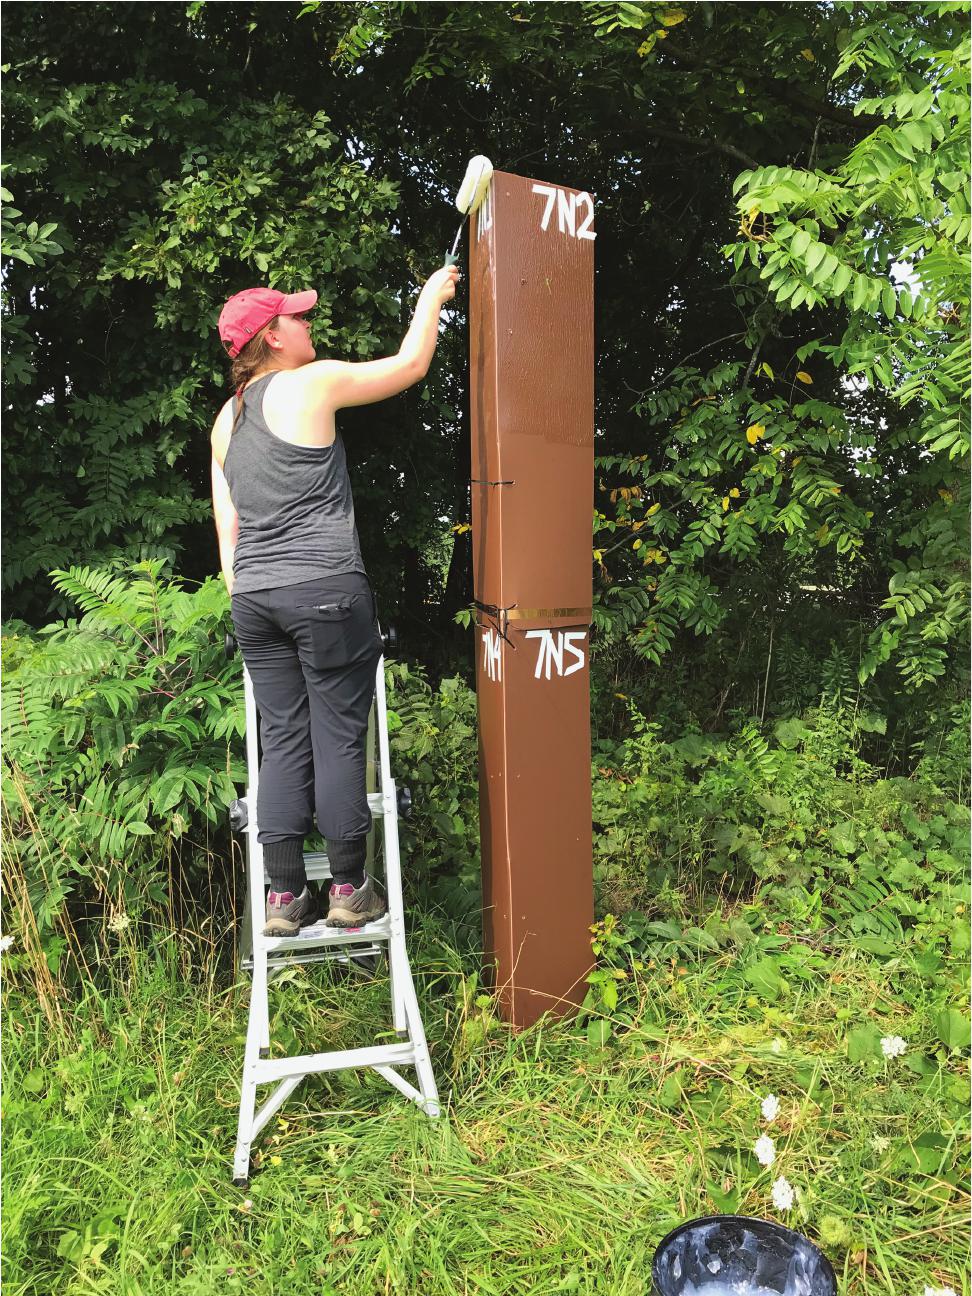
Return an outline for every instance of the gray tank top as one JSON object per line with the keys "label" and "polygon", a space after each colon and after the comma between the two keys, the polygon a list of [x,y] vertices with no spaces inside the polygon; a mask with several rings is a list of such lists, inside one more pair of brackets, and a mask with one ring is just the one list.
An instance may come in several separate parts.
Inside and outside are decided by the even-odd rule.
{"label": "gray tank top", "polygon": [[262,401],[268,380],[275,375],[268,373],[242,392],[243,407],[224,459],[223,470],[239,520],[239,534],[234,557],[234,593],[245,593],[292,585],[317,578],[356,571],[366,574],[360,551],[344,445],[339,431],[333,444],[326,447],[294,445],[272,434],[262,414]]}

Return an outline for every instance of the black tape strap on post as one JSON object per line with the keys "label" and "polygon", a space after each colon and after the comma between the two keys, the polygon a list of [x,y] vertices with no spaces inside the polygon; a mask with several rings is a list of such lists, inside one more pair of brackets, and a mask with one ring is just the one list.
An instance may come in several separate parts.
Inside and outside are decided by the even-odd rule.
{"label": "black tape strap on post", "polygon": [[516,646],[510,639],[507,634],[509,623],[509,613],[518,605],[514,604],[504,608],[496,605],[486,604],[474,599],[473,604],[477,611],[489,619],[489,624],[496,632],[499,637],[510,646],[513,651],[517,651]]}
{"label": "black tape strap on post", "polygon": [[477,484],[481,484],[489,486],[498,486],[511,485],[515,484],[515,479],[491,481],[484,479],[468,479],[468,484],[472,485]]}

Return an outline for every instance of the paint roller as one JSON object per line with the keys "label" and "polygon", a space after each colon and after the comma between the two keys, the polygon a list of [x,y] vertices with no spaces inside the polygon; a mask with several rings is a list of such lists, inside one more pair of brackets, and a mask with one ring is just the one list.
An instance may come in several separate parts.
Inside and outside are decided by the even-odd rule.
{"label": "paint roller", "polygon": [[442,268],[457,264],[456,250],[466,219],[480,207],[486,195],[493,173],[493,167],[490,159],[482,155],[477,155],[470,160],[463,180],[455,200],[456,206],[463,216],[453,244],[451,252],[447,253]]}

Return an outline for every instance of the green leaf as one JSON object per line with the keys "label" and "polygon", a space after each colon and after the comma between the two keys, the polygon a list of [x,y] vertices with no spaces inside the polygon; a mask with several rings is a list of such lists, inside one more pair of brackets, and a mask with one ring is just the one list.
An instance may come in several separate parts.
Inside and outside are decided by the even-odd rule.
{"label": "green leaf", "polygon": [[852,276],[852,272],[850,267],[846,265],[840,265],[835,274],[833,280],[831,287],[834,295],[842,295],[850,283]]}
{"label": "green leaf", "polygon": [[881,302],[885,314],[889,319],[893,319],[897,312],[897,295],[893,284],[887,282],[882,291]]}
{"label": "green leaf", "polygon": [[881,1035],[877,1027],[872,1024],[868,1024],[850,1030],[847,1037],[847,1049],[849,1062],[855,1063],[865,1060],[866,1058],[882,1056],[880,1041]]}
{"label": "green leaf", "polygon": [[588,1022],[587,1031],[588,1044],[594,1048],[600,1048],[606,1045],[613,1033],[611,1024],[605,1018],[593,1018]]}
{"label": "green leaf", "polygon": [[778,999],[784,985],[777,961],[770,957],[765,957],[744,971],[744,978],[760,996],[770,1002],[774,1002]]}
{"label": "green leaf", "polygon": [[882,937],[864,934],[853,936],[850,942],[854,947],[867,953],[882,957],[892,957],[899,952],[898,946]]}
{"label": "green leaf", "polygon": [[656,1097],[658,1104],[662,1107],[669,1110],[677,1106],[681,1102],[683,1094],[682,1079],[682,1069],[678,1068],[675,1072],[670,1073],[663,1082],[658,1091]]}
{"label": "green leaf", "polygon": [[856,828],[853,822],[845,821],[844,823],[833,826],[828,832],[828,837],[835,848],[841,855],[850,856],[857,850]]}
{"label": "green leaf", "polygon": [[34,1068],[27,1072],[21,1082],[22,1089],[26,1092],[36,1094],[40,1093],[46,1089],[48,1082],[48,1073],[42,1068]]}
{"label": "green leaf", "polygon": [[972,1021],[969,1016],[952,1007],[936,1015],[934,1022],[935,1029],[939,1039],[950,1049],[964,1049],[969,1047],[972,1040]]}

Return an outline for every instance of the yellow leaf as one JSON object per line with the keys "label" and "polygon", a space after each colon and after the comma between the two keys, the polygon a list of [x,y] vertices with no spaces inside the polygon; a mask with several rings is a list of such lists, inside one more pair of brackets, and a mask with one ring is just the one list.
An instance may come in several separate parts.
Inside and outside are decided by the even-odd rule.
{"label": "yellow leaf", "polygon": [[451,529],[454,534],[462,534],[471,529],[471,525],[466,523],[455,524]]}
{"label": "yellow leaf", "polygon": [[659,510],[661,506],[660,503],[654,503],[647,511],[646,516],[651,516]]}
{"label": "yellow leaf", "polygon": [[601,549],[594,549],[593,554],[594,560],[600,562],[603,556],[604,551]]}
{"label": "yellow leaf", "polygon": [[792,466],[794,467],[801,463],[803,456],[796,456],[792,461]]}
{"label": "yellow leaf", "polygon": [[762,372],[771,379],[775,378],[774,372],[769,364],[764,361],[760,367]]}
{"label": "yellow leaf", "polygon": [[641,547],[642,543],[640,538],[634,541],[632,546],[633,550],[637,551]]}
{"label": "yellow leaf", "polygon": [[722,498],[722,508],[723,512],[728,511],[730,502],[728,496]]}
{"label": "yellow leaf", "polygon": [[812,383],[812,377],[805,371],[798,371],[795,376],[797,380],[804,384],[808,385]]}
{"label": "yellow leaf", "polygon": [[685,10],[677,9],[663,11],[660,20],[667,28],[678,24],[685,20],[686,16]]}
{"label": "yellow leaf", "polygon": [[627,695],[618,691],[614,696],[621,700],[627,700]]}
{"label": "yellow leaf", "polygon": [[652,50],[654,43],[654,37],[652,36],[645,40],[638,48],[636,52],[639,57],[644,57]]}
{"label": "yellow leaf", "polygon": [[755,445],[757,441],[764,437],[766,432],[765,426],[757,423],[749,426],[746,431],[746,438],[750,445]]}
{"label": "yellow leaf", "polygon": [[806,48],[800,51],[805,60],[811,62],[815,61],[815,57],[813,53],[810,49]]}
{"label": "yellow leaf", "polygon": [[816,533],[816,538],[822,541],[826,539],[829,534],[829,526],[825,524],[819,528]]}
{"label": "yellow leaf", "polygon": [[836,494],[840,494],[842,488],[839,486],[834,486],[832,489],[832,493]]}
{"label": "yellow leaf", "polygon": [[735,499],[740,497],[740,493],[739,489],[734,487],[730,489],[729,493],[730,497]]}

